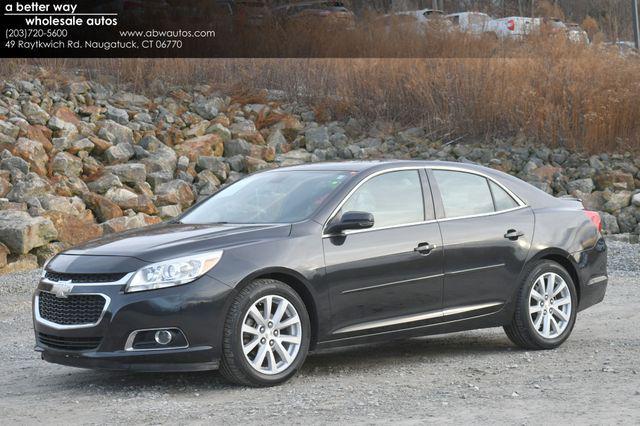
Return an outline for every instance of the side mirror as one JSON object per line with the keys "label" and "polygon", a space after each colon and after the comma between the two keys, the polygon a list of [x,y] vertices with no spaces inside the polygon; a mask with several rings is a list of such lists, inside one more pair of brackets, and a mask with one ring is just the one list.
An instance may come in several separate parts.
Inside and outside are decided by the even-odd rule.
{"label": "side mirror", "polygon": [[371,213],[355,211],[352,211],[343,213],[340,219],[335,223],[329,227],[328,232],[330,234],[334,234],[341,233],[346,230],[352,230],[367,229],[373,227],[374,223],[374,217]]}

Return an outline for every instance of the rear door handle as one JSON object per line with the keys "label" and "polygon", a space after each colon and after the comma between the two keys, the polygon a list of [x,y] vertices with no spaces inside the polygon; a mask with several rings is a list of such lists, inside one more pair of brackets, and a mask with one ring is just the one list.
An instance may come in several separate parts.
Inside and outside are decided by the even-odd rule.
{"label": "rear door handle", "polygon": [[426,255],[430,254],[432,250],[434,250],[437,246],[434,244],[430,244],[426,242],[423,242],[418,244],[418,246],[414,248],[414,251],[422,255]]}
{"label": "rear door handle", "polygon": [[516,240],[520,237],[524,236],[524,233],[521,231],[516,230],[512,229],[510,229],[504,234],[504,238],[511,240]]}

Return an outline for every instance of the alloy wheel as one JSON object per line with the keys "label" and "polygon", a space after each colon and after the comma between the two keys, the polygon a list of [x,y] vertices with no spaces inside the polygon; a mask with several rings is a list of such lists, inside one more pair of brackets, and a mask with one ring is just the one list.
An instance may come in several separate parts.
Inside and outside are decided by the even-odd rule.
{"label": "alloy wheel", "polygon": [[572,302],[570,290],[565,281],[560,275],[552,272],[548,272],[539,276],[535,281],[531,289],[529,297],[529,317],[535,331],[542,337],[546,339],[554,339],[561,335],[567,327],[571,318]]}
{"label": "alloy wheel", "polygon": [[268,295],[261,298],[250,306],[244,317],[242,325],[242,341],[244,356],[253,369],[263,374],[272,375],[285,371],[294,361],[299,352],[302,340],[302,327],[300,318],[293,304],[283,297],[278,295]]}

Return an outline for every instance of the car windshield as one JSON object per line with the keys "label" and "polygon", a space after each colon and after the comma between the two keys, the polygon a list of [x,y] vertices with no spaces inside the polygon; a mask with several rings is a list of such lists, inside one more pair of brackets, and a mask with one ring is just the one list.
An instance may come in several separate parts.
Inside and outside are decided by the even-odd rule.
{"label": "car windshield", "polygon": [[180,222],[188,224],[233,223],[241,224],[250,223],[289,223],[301,221],[310,217],[329,195],[345,184],[354,173],[344,171],[316,171],[290,170],[288,171],[272,171],[247,177],[217,193],[188,212],[181,218]]}

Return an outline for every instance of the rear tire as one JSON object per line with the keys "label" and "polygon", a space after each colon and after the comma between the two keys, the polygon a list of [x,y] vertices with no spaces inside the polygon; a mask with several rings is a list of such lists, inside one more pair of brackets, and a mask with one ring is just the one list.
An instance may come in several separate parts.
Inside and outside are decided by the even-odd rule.
{"label": "rear tire", "polygon": [[554,349],[562,344],[570,335],[575,323],[577,311],[577,293],[575,285],[569,273],[558,263],[548,260],[542,260],[532,264],[525,271],[523,280],[516,301],[516,307],[512,321],[509,325],[504,326],[505,333],[513,343],[525,349],[534,350]]}
{"label": "rear tire", "polygon": [[224,327],[220,373],[229,381],[236,384],[257,387],[264,387],[278,385],[288,380],[297,373],[308,353],[311,332],[309,317],[305,306],[299,295],[290,287],[279,281],[271,279],[257,279],[241,290],[235,297],[228,312]]}

